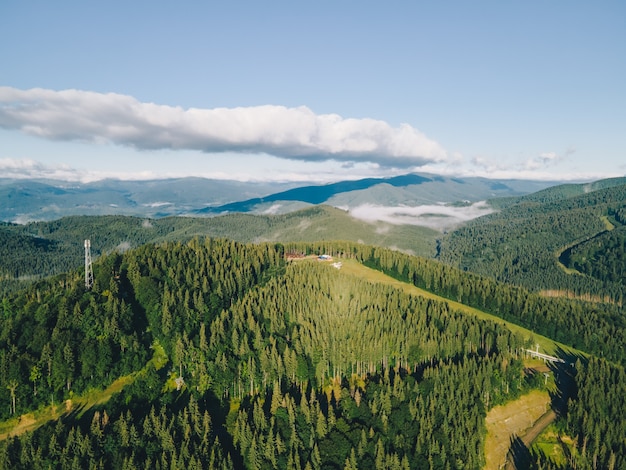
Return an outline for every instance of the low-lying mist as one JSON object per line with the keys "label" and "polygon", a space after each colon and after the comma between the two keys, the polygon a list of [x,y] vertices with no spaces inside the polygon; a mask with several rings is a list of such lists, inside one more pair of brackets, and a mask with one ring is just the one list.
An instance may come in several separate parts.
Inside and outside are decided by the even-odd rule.
{"label": "low-lying mist", "polygon": [[380,221],[398,225],[418,225],[441,231],[451,229],[466,221],[494,212],[494,210],[485,200],[467,205],[446,205],[442,204],[411,206],[386,206],[371,204],[364,204],[350,209],[351,216],[372,223]]}

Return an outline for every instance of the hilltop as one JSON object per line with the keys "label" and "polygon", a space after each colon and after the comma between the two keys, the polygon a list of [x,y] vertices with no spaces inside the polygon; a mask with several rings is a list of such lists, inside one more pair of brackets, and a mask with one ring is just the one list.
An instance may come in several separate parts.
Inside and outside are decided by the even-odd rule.
{"label": "hilltop", "polygon": [[94,257],[116,251],[122,252],[149,242],[185,241],[197,236],[223,237],[242,242],[285,242],[335,240],[342,240],[390,247],[410,253],[431,257],[435,255],[435,241],[440,232],[423,227],[410,225],[396,225],[383,222],[370,223],[353,218],[348,212],[328,206],[320,205],[281,215],[230,214],[211,218],[173,217],[149,219],[126,216],[72,216],[53,221],[32,222],[24,225],[0,223],[0,285],[9,290],[42,277],[80,267],[83,263],[84,239],[91,239],[92,252]]}

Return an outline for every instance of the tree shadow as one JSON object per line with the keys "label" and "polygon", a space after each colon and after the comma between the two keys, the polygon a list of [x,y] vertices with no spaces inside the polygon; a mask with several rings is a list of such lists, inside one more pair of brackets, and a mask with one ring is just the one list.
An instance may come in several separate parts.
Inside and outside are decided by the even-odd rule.
{"label": "tree shadow", "polygon": [[[219,440],[225,455],[229,454],[231,458],[234,468],[245,468],[243,457],[234,444],[232,435],[228,432],[227,425],[227,420],[229,411],[229,407],[222,402],[215,394],[213,390],[209,390],[202,398],[199,403],[208,411],[212,422],[214,434]],[[245,400],[249,400],[248,396]]]}
{"label": "tree shadow", "polygon": [[552,402],[551,406],[560,418],[567,416],[567,404],[569,399],[576,398],[577,392],[575,379],[576,371],[575,365],[577,361],[587,361],[587,358],[581,355],[566,351],[558,347],[554,355],[565,362],[551,362],[548,366],[553,373],[556,387],[555,391],[550,393]]}
{"label": "tree shadow", "polygon": [[511,442],[508,457],[508,461],[512,463],[515,469],[519,470],[526,469],[530,468],[533,460],[532,455],[530,451],[526,446],[520,437],[515,435],[511,437]]}

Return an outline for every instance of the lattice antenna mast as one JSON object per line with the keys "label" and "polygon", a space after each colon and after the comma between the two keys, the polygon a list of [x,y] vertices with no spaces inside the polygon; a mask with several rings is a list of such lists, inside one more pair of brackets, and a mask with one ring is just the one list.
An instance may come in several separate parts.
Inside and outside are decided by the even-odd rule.
{"label": "lattice antenna mast", "polygon": [[94,279],[93,272],[91,254],[90,244],[90,240],[88,239],[84,241],[85,253],[85,286],[88,290],[92,288]]}

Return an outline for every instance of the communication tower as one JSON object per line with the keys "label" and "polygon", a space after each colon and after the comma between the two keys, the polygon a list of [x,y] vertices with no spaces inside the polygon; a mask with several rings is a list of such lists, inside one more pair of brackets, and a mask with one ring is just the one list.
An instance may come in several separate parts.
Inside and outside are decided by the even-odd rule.
{"label": "communication tower", "polygon": [[90,245],[90,240],[88,239],[84,241],[85,253],[85,286],[88,290],[92,288],[94,279],[92,265]]}

